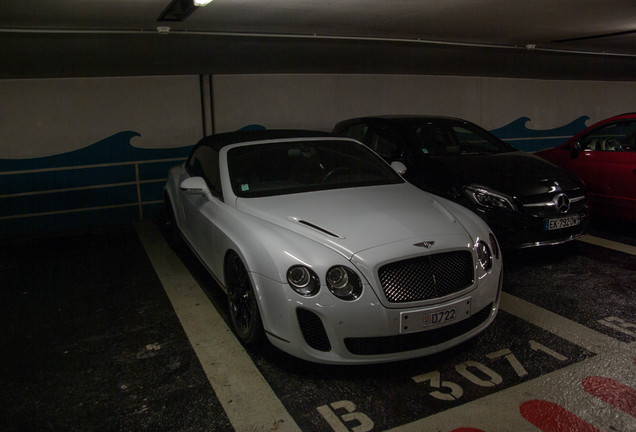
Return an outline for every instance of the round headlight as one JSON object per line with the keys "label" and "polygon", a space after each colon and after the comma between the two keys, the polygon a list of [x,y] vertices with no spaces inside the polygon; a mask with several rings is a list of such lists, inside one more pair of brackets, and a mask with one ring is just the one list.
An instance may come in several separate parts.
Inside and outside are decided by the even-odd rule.
{"label": "round headlight", "polygon": [[305,296],[311,296],[317,293],[320,287],[319,278],[311,269],[301,265],[296,265],[289,268],[287,272],[287,280],[290,286],[299,294]]}
{"label": "round headlight", "polygon": [[344,267],[333,267],[327,274],[327,283],[332,287],[337,290],[343,289],[347,286],[348,282],[348,275]]}
{"label": "round headlight", "polygon": [[486,243],[481,240],[477,242],[476,249],[478,259],[483,270],[487,271],[491,269],[492,265],[492,254],[490,249]]}
{"label": "round headlight", "polygon": [[359,297],[362,291],[362,284],[360,279],[356,273],[347,267],[341,266],[334,266],[329,269],[326,276],[327,285],[330,291],[336,296],[344,300],[353,300]]}

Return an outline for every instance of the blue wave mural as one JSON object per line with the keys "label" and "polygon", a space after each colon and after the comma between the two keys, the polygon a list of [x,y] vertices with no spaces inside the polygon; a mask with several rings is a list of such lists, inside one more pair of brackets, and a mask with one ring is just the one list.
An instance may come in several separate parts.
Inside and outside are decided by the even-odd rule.
{"label": "blue wave mural", "polygon": [[587,126],[586,122],[590,118],[587,116],[582,116],[568,124],[557,128],[544,130],[537,130],[528,128],[526,124],[532,120],[527,117],[521,117],[507,125],[491,131],[497,137],[508,142],[518,149],[530,152],[534,152],[559,145],[569,138],[582,130]]}
{"label": "blue wave mural", "polygon": [[267,129],[263,126],[258,124],[249,124],[251,125],[247,125],[237,130],[239,131],[258,130],[263,130]]}
{"label": "blue wave mural", "polygon": [[132,138],[142,136],[138,133],[131,131],[123,131],[81,149],[52,156],[29,159],[0,159],[0,172],[14,170],[40,169],[74,165],[125,162],[143,160],[148,156],[148,152],[154,153],[158,158],[164,155],[168,157],[173,154],[172,150],[158,149],[144,149],[133,147],[131,143]]}
{"label": "blue wave mural", "polygon": [[168,149],[143,149],[132,146],[131,139],[141,134],[131,131],[124,131],[79,150],[46,157],[27,159],[0,159],[0,237],[13,237],[102,225],[122,223],[143,219],[153,219],[162,214],[162,190],[169,168],[186,158],[192,146]]}

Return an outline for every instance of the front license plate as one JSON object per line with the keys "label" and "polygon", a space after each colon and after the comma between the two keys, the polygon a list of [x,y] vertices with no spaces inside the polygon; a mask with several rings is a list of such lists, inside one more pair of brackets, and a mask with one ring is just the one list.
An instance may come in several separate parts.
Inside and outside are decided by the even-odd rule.
{"label": "front license plate", "polygon": [[554,230],[566,228],[578,225],[580,224],[580,215],[576,215],[558,218],[546,219],[545,222],[545,230]]}
{"label": "front license plate", "polygon": [[456,308],[449,308],[447,309],[432,313],[424,314],[422,321],[422,327],[428,327],[428,326],[441,324],[453,321],[457,318]]}
{"label": "front license plate", "polygon": [[456,301],[435,307],[431,307],[417,310],[406,311],[400,313],[400,325],[401,323],[400,333],[409,333],[442,326],[467,318],[471,315],[471,298],[467,297]]}

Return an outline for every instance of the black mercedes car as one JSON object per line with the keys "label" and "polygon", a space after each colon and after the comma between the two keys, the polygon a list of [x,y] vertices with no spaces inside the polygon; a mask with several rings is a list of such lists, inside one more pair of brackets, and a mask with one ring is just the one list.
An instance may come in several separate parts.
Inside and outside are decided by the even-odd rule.
{"label": "black mercedes car", "polygon": [[576,238],[584,233],[589,222],[589,208],[584,184],[571,173],[527,152],[520,151],[473,123],[458,118],[425,116],[373,116],[346,120],[338,123],[332,133],[357,139],[375,151],[389,162],[402,162],[406,168],[403,177],[418,187],[462,204],[481,216],[492,228],[503,247],[514,248],[559,244]]}

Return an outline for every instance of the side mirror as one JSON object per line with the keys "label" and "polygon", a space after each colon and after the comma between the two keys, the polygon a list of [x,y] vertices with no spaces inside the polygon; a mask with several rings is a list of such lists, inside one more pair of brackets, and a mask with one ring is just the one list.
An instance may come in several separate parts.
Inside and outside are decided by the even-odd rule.
{"label": "side mirror", "polygon": [[405,165],[402,162],[398,161],[393,161],[392,163],[391,161],[391,166],[399,175],[403,175],[406,173],[407,169]]}
{"label": "side mirror", "polygon": [[577,158],[579,154],[582,150],[582,146],[580,142],[578,141],[573,144],[571,154],[571,158],[573,159]]}
{"label": "side mirror", "polygon": [[202,177],[189,177],[182,181],[180,185],[181,191],[191,194],[207,194],[211,193],[205,181]]}

